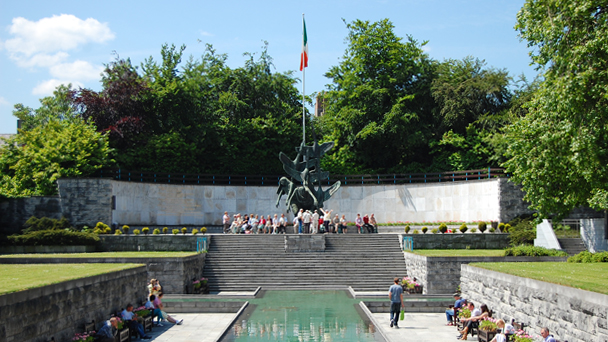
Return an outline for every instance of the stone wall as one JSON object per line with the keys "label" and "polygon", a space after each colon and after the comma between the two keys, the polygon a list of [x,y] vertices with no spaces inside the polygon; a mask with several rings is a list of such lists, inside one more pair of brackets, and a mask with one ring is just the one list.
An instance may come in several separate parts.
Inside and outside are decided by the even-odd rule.
{"label": "stone wall", "polygon": [[185,294],[190,287],[193,278],[200,279],[202,276],[206,258],[206,253],[191,255],[193,256],[181,257],[144,258],[138,257],[116,258],[44,258],[40,257],[36,258],[4,258],[0,257],[0,264],[60,264],[83,263],[125,263],[142,264],[146,265],[147,279],[158,279],[161,283],[164,292],[168,294]]}
{"label": "stone wall", "polygon": [[125,307],[128,302],[137,303],[143,300],[147,294],[146,284],[147,280],[146,267],[140,266],[131,269],[63,282],[38,288],[0,295],[0,341],[13,342],[47,342],[52,336],[57,341],[70,341],[76,332],[82,332],[85,323],[94,320],[99,328],[101,323],[109,318],[111,313]]}
{"label": "stone wall", "polygon": [[285,235],[285,251],[293,253],[302,252],[321,252],[325,251],[326,244],[325,241],[325,235],[304,235]]}
{"label": "stone wall", "polygon": [[8,235],[20,233],[23,228],[24,223],[32,216],[59,219],[62,213],[61,208],[61,199],[57,196],[37,196],[33,197],[14,199],[0,202],[0,233]]}
{"label": "stone wall", "polygon": [[469,233],[463,234],[459,233],[449,234],[433,234],[428,232],[425,234],[400,234],[400,241],[403,236],[413,237],[413,248],[416,249],[503,249],[509,247],[509,241],[508,234],[504,233]]}
{"label": "stone wall", "polygon": [[[326,208],[333,209],[334,213],[345,214],[347,219],[353,221],[357,214],[374,213],[379,222],[398,221],[459,221],[498,220],[500,216],[499,200],[500,186],[500,179],[483,179],[461,182],[421,183],[397,185],[344,185],[326,204]],[[223,212],[236,213],[280,214],[285,212],[285,207],[276,208],[276,188],[272,186],[218,186],[145,183],[112,181],[112,190],[116,198],[116,209],[113,213],[113,222],[130,225],[193,225],[220,224]],[[294,218],[290,213],[288,219]]]}
{"label": "stone wall", "polygon": [[92,227],[99,221],[110,225],[112,216],[112,181],[107,179],[95,178],[91,179],[58,179],[58,188],[61,199],[61,208],[63,215],[69,220],[72,225],[78,226],[87,225]]}
{"label": "stone wall", "polygon": [[428,257],[406,252],[404,254],[407,272],[409,277],[416,277],[418,282],[423,286],[423,294],[452,294],[457,291],[461,281],[461,267],[467,264],[477,262],[523,262],[566,261],[566,257]]}
{"label": "stone wall", "polygon": [[528,208],[531,203],[523,201],[524,193],[521,189],[521,186],[514,184],[507,178],[501,178],[497,180],[499,184],[499,206],[500,210],[498,220],[496,221],[504,222],[508,222],[517,217],[524,214],[532,214],[535,212]]}
{"label": "stone wall", "polygon": [[101,242],[100,249],[103,251],[197,251],[197,241],[199,238],[206,237],[209,244],[213,235],[190,235],[192,234],[182,235],[181,233],[176,235],[170,234],[162,234],[156,235],[152,234],[146,235],[100,235]]}
{"label": "stone wall", "polygon": [[461,284],[463,296],[475,303],[484,303],[496,313],[494,317],[509,320],[513,318],[517,321],[526,323],[527,331],[539,334],[541,327],[548,327],[557,340],[592,342],[608,341],[608,296],[601,294],[531,279],[519,277],[483,269],[469,265],[462,265]]}

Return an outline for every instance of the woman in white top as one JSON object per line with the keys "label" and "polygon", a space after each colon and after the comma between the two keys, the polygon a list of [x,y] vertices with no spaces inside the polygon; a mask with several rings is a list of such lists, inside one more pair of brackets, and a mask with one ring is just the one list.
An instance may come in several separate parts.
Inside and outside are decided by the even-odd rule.
{"label": "woman in white top", "polygon": [[278,231],[277,234],[280,233],[286,234],[286,228],[287,222],[284,214],[281,214],[280,218],[279,219]]}
{"label": "woman in white top", "polygon": [[342,231],[345,235],[347,232],[347,221],[345,219],[345,215],[342,215],[341,220],[340,218],[340,223],[342,230]]}
{"label": "woman in white top", "polygon": [[333,210],[326,211],[322,208],[320,208],[321,211],[324,215],[324,219],[323,217],[324,223],[324,227],[325,233],[328,233],[329,231],[329,226],[331,218],[331,214]]}
{"label": "woman in white top", "polygon": [[272,234],[277,234],[278,230],[279,222],[279,218],[278,220],[277,214],[274,214],[274,217],[272,223],[273,227]]}

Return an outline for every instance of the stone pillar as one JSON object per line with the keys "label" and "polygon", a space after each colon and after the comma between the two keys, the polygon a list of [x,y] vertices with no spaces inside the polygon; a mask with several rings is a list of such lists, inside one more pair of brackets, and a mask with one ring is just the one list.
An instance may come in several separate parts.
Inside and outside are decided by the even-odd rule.
{"label": "stone pillar", "polygon": [[59,193],[61,200],[62,214],[69,220],[72,225],[77,226],[87,225],[93,227],[97,222],[101,222],[111,225],[112,217],[112,184],[110,179],[93,178],[95,179],[58,179],[58,185]]}

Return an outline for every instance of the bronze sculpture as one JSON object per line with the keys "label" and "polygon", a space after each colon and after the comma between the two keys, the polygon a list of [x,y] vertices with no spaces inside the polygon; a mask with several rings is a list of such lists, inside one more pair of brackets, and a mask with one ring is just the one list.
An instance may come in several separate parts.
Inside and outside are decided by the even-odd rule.
{"label": "bronze sculpture", "polygon": [[[286,201],[287,211],[292,211],[295,215],[300,209],[309,210],[313,210],[323,208],[323,204],[339,189],[341,182],[337,181],[326,190],[322,190],[321,181],[329,178],[329,172],[320,170],[320,158],[334,146],[334,142],[326,142],[319,145],[315,136],[313,145],[308,146],[303,142],[296,149],[297,153],[296,157],[293,161],[284,153],[280,151],[279,158],[283,164],[284,171],[294,180],[282,177],[279,182],[279,186],[277,190],[278,197],[276,203],[276,207],[278,207],[282,196],[287,195]],[[299,182],[302,184],[297,186],[294,182]]]}

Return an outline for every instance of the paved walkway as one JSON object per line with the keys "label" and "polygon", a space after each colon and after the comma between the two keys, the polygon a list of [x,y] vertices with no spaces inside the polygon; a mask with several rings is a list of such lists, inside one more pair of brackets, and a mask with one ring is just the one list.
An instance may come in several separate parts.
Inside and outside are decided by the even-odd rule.
{"label": "paved walkway", "polygon": [[150,341],[161,342],[212,342],[216,340],[234,317],[236,313],[228,313],[224,314],[220,313],[180,314],[174,313],[169,314],[176,319],[182,319],[185,321],[180,325],[175,325],[164,321],[162,327],[155,327],[147,334],[153,337]]}
{"label": "paved walkway", "polygon": [[[374,317],[380,324],[380,329],[384,330],[390,342],[421,342],[456,341],[457,331],[455,327],[445,325],[445,314],[429,313],[405,314],[405,321],[400,321],[400,328],[396,329],[389,326],[389,313],[374,313]],[[219,313],[211,313],[209,314],[171,314],[174,318],[184,319],[183,324],[178,326],[168,323],[163,323],[163,327],[155,327],[149,335],[154,338],[148,341],[165,342],[213,342],[220,336],[223,330],[234,317],[234,313],[223,314]]]}
{"label": "paved walkway", "polygon": [[[457,341],[458,330],[453,326],[446,326],[446,318],[444,313],[417,313],[405,314],[405,319],[399,323],[400,327],[397,329],[390,327],[389,313],[373,313],[374,317],[380,325],[380,327],[386,334],[390,342],[402,341],[413,342],[426,342],[449,341]],[[473,340],[477,340],[476,336]]]}

